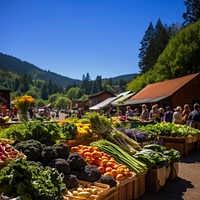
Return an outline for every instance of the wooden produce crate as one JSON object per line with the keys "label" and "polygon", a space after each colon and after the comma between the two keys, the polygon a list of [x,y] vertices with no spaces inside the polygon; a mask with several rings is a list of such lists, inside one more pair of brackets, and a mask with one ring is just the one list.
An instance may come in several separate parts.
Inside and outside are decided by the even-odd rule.
{"label": "wooden produce crate", "polygon": [[123,181],[120,181],[118,188],[117,186],[118,190],[118,196],[115,196],[114,200],[132,200],[133,198],[133,181],[135,177],[136,176],[133,176]]}
{"label": "wooden produce crate", "polygon": [[159,137],[162,139],[163,139],[163,144],[168,150],[172,148],[178,150],[181,154],[182,155],[186,155],[191,152],[195,149],[195,143],[197,142],[198,138],[198,136],[179,137],[162,136]]}
{"label": "wooden produce crate", "polygon": [[112,187],[105,191],[104,194],[99,194],[99,200],[118,200],[118,188],[120,183],[118,181],[116,187]]}
{"label": "wooden produce crate", "polygon": [[173,180],[177,177],[178,177],[179,166],[179,162],[172,162],[170,163],[171,169],[169,179],[169,180]]}
{"label": "wooden produce crate", "polygon": [[133,179],[133,189],[132,194],[133,192],[132,197],[133,195],[132,199],[137,199],[145,193],[145,174],[141,174],[143,175],[138,176]]}
{"label": "wooden produce crate", "polygon": [[[99,200],[101,195],[102,196],[103,196],[107,194],[110,187],[109,185],[97,182],[92,183],[85,181],[80,181],[79,179],[79,183],[78,187],[72,189],[66,190],[66,193],[64,194],[64,198],[68,198],[70,200]],[[75,192],[78,193],[86,192],[90,193],[87,195],[75,195],[74,191]],[[95,193],[94,192],[93,194],[94,190],[96,190]]]}
{"label": "wooden produce crate", "polygon": [[149,169],[147,173],[146,172],[145,183],[145,187],[146,191],[158,192],[159,190],[163,188],[166,182],[166,166],[163,166],[163,167],[156,169]]}

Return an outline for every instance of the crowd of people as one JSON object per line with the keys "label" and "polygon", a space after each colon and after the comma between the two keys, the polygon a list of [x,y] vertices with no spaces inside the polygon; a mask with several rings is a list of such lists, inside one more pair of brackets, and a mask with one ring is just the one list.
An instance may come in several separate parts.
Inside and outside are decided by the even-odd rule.
{"label": "crowd of people", "polygon": [[142,120],[152,120],[156,122],[166,122],[178,124],[185,124],[191,127],[195,128],[200,129],[200,105],[196,102],[193,106],[193,110],[191,110],[189,105],[187,104],[183,105],[183,110],[181,106],[177,106],[173,111],[168,105],[165,109],[161,107],[159,108],[157,104],[154,104],[151,108],[151,110],[148,109],[146,104],[141,105],[141,113],[140,113],[138,108],[135,108],[133,111],[130,106],[127,106],[126,109],[125,115],[131,117],[135,116],[139,116]]}

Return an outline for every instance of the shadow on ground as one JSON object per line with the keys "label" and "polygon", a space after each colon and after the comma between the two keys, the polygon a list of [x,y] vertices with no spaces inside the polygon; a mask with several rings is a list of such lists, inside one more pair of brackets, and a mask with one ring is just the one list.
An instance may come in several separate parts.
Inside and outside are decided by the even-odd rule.
{"label": "shadow on ground", "polygon": [[[181,157],[181,161],[179,162],[186,163],[196,163],[200,162],[200,151],[195,151],[191,153],[191,154],[187,155]],[[192,156],[190,155],[192,154]]]}
{"label": "shadow on ground", "polygon": [[186,192],[188,188],[194,188],[194,186],[191,182],[186,180],[179,177],[177,177],[177,178],[172,181],[171,181],[164,186],[164,188],[159,191],[155,193],[156,192],[145,192],[145,194],[141,196],[138,200],[183,200],[184,193]]}

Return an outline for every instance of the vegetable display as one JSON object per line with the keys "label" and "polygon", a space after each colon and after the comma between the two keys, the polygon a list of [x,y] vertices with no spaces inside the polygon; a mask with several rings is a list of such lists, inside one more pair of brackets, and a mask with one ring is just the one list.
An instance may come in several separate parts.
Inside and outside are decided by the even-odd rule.
{"label": "vegetable display", "polygon": [[145,145],[143,150],[135,154],[134,157],[143,162],[149,167],[155,167],[153,168],[160,167],[161,167],[168,164],[170,161],[174,162],[178,162],[180,159],[181,155],[179,151],[173,149],[167,150],[166,151],[166,147],[156,144],[151,144],[149,145]]}
{"label": "vegetable display", "polygon": [[147,168],[146,164],[138,160],[126,152],[118,146],[109,141],[105,140],[101,140],[91,143],[92,146],[96,146],[97,147],[102,151],[108,154],[112,157],[119,163],[127,166],[132,172],[136,173],[136,175],[141,175],[141,174],[146,172]]}
{"label": "vegetable display", "polygon": [[62,174],[59,174],[57,170],[46,167],[43,171],[42,169],[30,164],[26,160],[18,158],[13,160],[13,161],[2,169],[0,175],[0,192],[9,197],[15,198],[18,197],[25,200],[36,200],[34,199],[43,200],[58,200],[62,199],[64,191],[66,190],[65,184],[62,182],[63,178]]}
{"label": "vegetable display", "polygon": [[110,176],[119,181],[122,181],[130,177],[131,176],[136,175],[129,170],[127,166],[120,164],[117,163],[116,160],[109,155],[101,151],[96,147],[80,145],[78,146],[72,147],[71,150],[73,152],[77,152],[91,165],[92,165],[96,166],[103,176]]}
{"label": "vegetable display", "polygon": [[141,148],[139,144],[134,140],[129,137],[123,133],[119,131],[112,125],[111,121],[104,116],[101,116],[97,113],[91,113],[87,115],[90,121],[92,130],[101,137],[110,141],[114,143],[120,147],[131,155],[135,154],[137,150],[141,150]]}
{"label": "vegetable display", "polygon": [[15,158],[17,158],[19,155],[20,157],[20,155],[19,151],[18,151],[8,144],[4,143],[0,143],[0,163],[5,161],[8,160]]}
{"label": "vegetable display", "polygon": [[153,141],[157,140],[159,135],[158,134],[158,133],[147,130],[133,129],[128,129],[120,127],[121,128],[118,128],[116,129],[122,132],[128,136],[129,137],[137,141],[138,142]]}
{"label": "vegetable display", "polygon": [[183,125],[171,123],[166,123],[162,122],[154,125],[152,124],[147,124],[149,125],[139,127],[139,129],[143,130],[147,130],[158,133],[160,135],[169,136],[173,136],[186,137],[190,135],[197,135],[200,131],[197,129],[190,127],[186,125]]}
{"label": "vegetable display", "polygon": [[23,141],[33,139],[45,144],[51,144],[55,143],[55,141],[60,139],[61,136],[60,131],[61,131],[59,125],[56,123],[49,123],[37,121],[33,121],[35,122],[25,122],[21,124],[11,124],[9,128],[3,129],[0,130],[0,137],[14,140]]}

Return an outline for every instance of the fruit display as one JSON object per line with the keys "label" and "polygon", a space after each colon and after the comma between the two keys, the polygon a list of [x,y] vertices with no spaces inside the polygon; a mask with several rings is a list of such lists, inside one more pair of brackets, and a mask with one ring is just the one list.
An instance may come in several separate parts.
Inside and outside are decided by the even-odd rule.
{"label": "fruit display", "polygon": [[109,155],[99,150],[99,148],[90,146],[79,145],[71,148],[71,152],[77,152],[82,156],[83,156],[86,161],[91,165],[95,165],[102,174],[104,176],[112,176],[115,180],[120,181],[122,181],[136,174],[132,173],[129,169],[129,168],[122,164],[117,164],[116,160]]}

